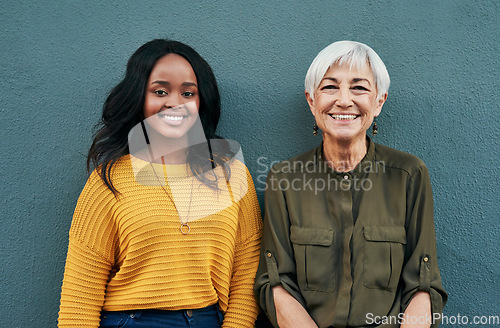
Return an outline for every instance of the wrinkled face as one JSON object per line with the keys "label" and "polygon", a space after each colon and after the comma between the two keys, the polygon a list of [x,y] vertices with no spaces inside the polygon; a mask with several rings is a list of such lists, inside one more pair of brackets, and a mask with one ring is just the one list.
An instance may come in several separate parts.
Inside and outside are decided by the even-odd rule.
{"label": "wrinkled face", "polygon": [[373,74],[369,65],[358,68],[352,68],[347,64],[340,65],[336,64],[328,69],[314,94],[314,99],[306,91],[306,97],[317,124],[323,132],[325,141],[334,140],[337,142],[355,142],[360,141],[364,142],[367,129],[371,126],[374,117],[378,116],[387,97],[387,94],[377,100],[377,90]]}
{"label": "wrinkled face", "polygon": [[146,87],[146,91],[144,107],[144,116],[155,131],[166,137],[175,139],[179,138],[187,140],[187,133],[191,128],[197,119],[200,101],[196,76],[191,66],[187,60],[181,56],[176,54],[167,54],[158,60],[149,77]]}

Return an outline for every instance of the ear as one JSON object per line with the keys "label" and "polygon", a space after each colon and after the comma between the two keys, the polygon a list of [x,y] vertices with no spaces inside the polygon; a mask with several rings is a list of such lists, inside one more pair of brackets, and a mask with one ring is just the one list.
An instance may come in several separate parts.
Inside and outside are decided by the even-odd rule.
{"label": "ear", "polygon": [[314,116],[315,116],[315,110],[314,101],[309,93],[310,92],[305,91],[305,96],[311,111]]}
{"label": "ear", "polygon": [[380,97],[377,101],[377,105],[375,109],[374,117],[380,116],[379,115],[384,104],[387,99],[388,93],[386,93]]}

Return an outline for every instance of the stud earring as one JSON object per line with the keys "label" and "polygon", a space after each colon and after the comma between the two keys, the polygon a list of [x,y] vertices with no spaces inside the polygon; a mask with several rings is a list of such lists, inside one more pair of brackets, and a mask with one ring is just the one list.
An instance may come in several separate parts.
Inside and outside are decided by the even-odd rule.
{"label": "stud earring", "polygon": [[316,121],[313,126],[313,135],[316,136],[317,136],[319,128],[317,124],[316,125]]}
{"label": "stud earring", "polygon": [[375,120],[375,117],[374,119],[372,130],[372,132],[373,136],[377,135],[378,131],[378,126]]}

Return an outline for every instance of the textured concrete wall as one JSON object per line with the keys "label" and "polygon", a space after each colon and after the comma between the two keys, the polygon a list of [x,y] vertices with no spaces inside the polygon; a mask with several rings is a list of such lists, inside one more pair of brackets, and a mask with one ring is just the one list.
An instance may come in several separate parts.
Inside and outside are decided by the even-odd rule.
{"label": "textured concrete wall", "polygon": [[29,1],[22,0],[3,3],[0,13],[0,116],[1,210],[0,249],[2,261],[0,268],[0,307],[4,316],[0,322],[1,327],[55,327],[70,221],[77,198],[86,180],[85,155],[90,144],[92,127],[96,123],[107,92],[123,76],[126,60],[139,45],[155,37],[168,37],[188,43],[201,53],[213,67],[222,92],[223,112],[219,132],[223,136],[240,140],[246,160],[259,189],[268,164],[300,153],[318,144],[321,140],[312,136],[313,119],[303,95],[303,79],[310,63],[319,50],[335,40],[350,39],[367,43],[377,51],[387,65],[392,81],[388,100],[378,121],[380,132],[375,141],[419,155],[429,166],[434,190],[439,259],[444,285],[451,295],[445,311],[447,315],[499,315],[500,278],[498,180],[500,71],[498,67],[500,8],[497,0],[471,1],[399,1],[223,1]]}

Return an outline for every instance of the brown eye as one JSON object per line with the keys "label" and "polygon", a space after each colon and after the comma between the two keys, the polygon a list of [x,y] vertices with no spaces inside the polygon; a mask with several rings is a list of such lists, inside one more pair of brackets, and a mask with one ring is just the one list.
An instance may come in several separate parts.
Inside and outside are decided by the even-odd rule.
{"label": "brown eye", "polygon": [[167,95],[167,92],[164,90],[155,90],[154,93],[161,96]]}

